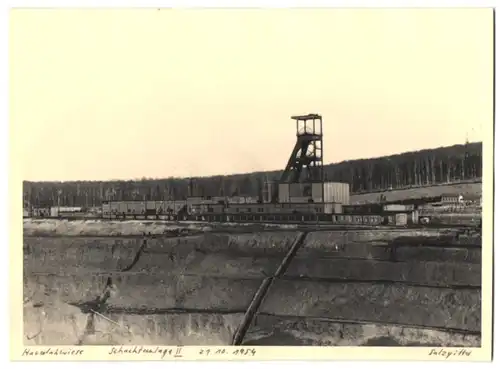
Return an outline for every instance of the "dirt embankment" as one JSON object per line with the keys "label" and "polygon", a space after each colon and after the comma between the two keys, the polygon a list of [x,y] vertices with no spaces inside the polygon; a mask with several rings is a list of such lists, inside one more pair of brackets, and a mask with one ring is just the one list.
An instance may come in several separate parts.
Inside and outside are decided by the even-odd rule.
{"label": "dirt embankment", "polygon": [[439,237],[435,230],[427,231],[390,231],[377,233],[372,231],[351,232],[325,231],[310,233],[285,274],[289,276],[346,280],[358,280],[363,281],[376,280],[400,282],[436,286],[466,286],[479,288],[481,284],[481,246],[476,243],[467,243],[452,235],[446,234]]}
{"label": "dirt embankment", "polygon": [[106,273],[124,268],[132,262],[141,245],[142,240],[132,239],[124,239],[118,240],[111,238],[83,238],[61,237],[54,238],[38,237],[24,237],[24,269],[26,273],[50,273],[74,275],[83,273],[86,274],[99,272]]}
{"label": "dirt embankment", "polygon": [[53,273],[63,275],[74,275],[89,273],[113,273],[126,270],[131,273],[146,273],[154,275],[169,273],[178,274],[218,275],[232,277],[262,277],[274,272],[296,236],[296,232],[284,232],[277,234],[270,233],[234,235],[230,234],[193,236],[173,238],[149,239],[143,248],[143,239],[83,238],[61,237],[56,238],[36,237],[24,237],[24,269],[26,273]]}
{"label": "dirt embankment", "polygon": [[[337,254],[340,252],[358,252],[362,253],[374,246],[378,246],[387,248],[406,249],[410,248],[414,250],[416,249],[429,248],[444,250],[457,249],[480,250],[481,246],[481,238],[480,234],[465,235],[461,236],[457,230],[449,229],[424,229],[420,230],[373,230],[351,231],[318,231],[309,233],[303,246],[300,252],[316,253]],[[362,256],[365,257],[375,257],[376,255],[371,256],[353,253],[345,256],[354,257]]]}
{"label": "dirt embankment", "polygon": [[464,334],[459,332],[448,332],[440,330],[384,324],[337,322],[325,319],[293,318],[260,315],[256,320],[255,324],[248,332],[245,338],[244,345],[282,345],[301,346],[305,345],[326,346],[416,346],[481,347],[481,335]]}
{"label": "dirt embankment", "polygon": [[[242,314],[190,313],[146,314],[130,314],[105,312],[101,315],[96,315],[91,321],[89,313],[84,312],[78,307],[66,304],[52,298],[40,307],[40,300],[36,303],[26,304],[24,308],[24,345],[135,345],[139,344],[146,345],[227,345],[242,319]],[[93,326],[89,329],[90,322]]]}
{"label": "dirt embankment", "polygon": [[40,236],[47,237],[66,236],[108,237],[112,236],[117,237],[123,236],[124,237],[141,236],[145,234],[160,236],[171,233],[180,232],[186,234],[198,234],[211,231],[236,233],[241,232],[255,232],[279,230],[296,230],[297,226],[293,224],[237,223],[213,223],[193,221],[138,220],[83,219],[79,220],[53,219],[23,219],[23,230],[25,236]]}
{"label": "dirt embankment", "polygon": [[[161,271],[214,274],[250,276],[263,276],[271,274],[287,251],[297,234],[296,232],[278,232],[280,233],[242,234],[209,234],[187,237],[152,239],[148,240],[132,271],[156,273]],[[369,235],[352,235],[355,241],[344,241],[343,232],[315,232],[308,236],[304,245],[298,251],[294,265],[301,264],[308,265],[317,261],[319,265],[328,263],[321,260],[334,258],[408,262],[409,270],[421,268],[426,274],[433,275],[433,272],[425,271],[426,265],[418,262],[447,262],[456,265],[458,271],[470,271],[474,273],[477,268],[466,264],[480,264],[481,248],[437,247],[413,245],[406,246],[406,243],[392,244],[386,241],[360,242],[359,240],[369,239]],[[24,237],[24,269],[28,272],[47,272],[61,274],[73,274],[97,272],[105,273],[123,270],[132,264],[140,251],[143,240],[139,239],[56,237],[58,238],[32,237]],[[442,270],[443,266],[428,263],[428,270]],[[374,263],[374,268],[382,268],[390,264],[384,263]],[[404,267],[394,263],[394,273]],[[356,269],[360,262],[353,261],[353,268],[346,269]],[[437,274],[435,279],[442,279]],[[399,232],[397,237],[402,238]]]}
{"label": "dirt embankment", "polygon": [[[260,285],[260,281],[256,279],[239,279],[215,278],[199,276],[187,276],[168,274],[163,275],[135,274],[127,274],[123,273],[113,277],[114,292],[107,302],[106,310],[136,313],[140,314],[171,310],[212,310],[244,312],[254,294]],[[35,289],[57,296],[59,301],[80,306],[93,300],[100,295],[106,286],[108,277],[103,275],[56,276],[51,275],[34,275],[27,278],[25,282],[37,287]]]}
{"label": "dirt embankment", "polygon": [[[40,321],[45,322],[42,333],[28,341],[49,344],[68,344],[68,336],[82,335],[89,314],[84,305],[101,294],[111,278],[113,285],[113,294],[100,312],[105,318],[95,315],[94,330],[103,332],[86,335],[82,342],[189,344],[227,343],[241,321],[242,315],[265,277],[273,275],[299,233],[292,231],[240,234],[202,234],[188,237],[150,239],[145,246],[142,239],[47,237],[25,237],[24,254],[25,299],[30,300],[25,307],[26,337],[34,335]],[[364,320],[372,322],[362,328],[352,328],[341,334],[350,335],[363,334],[370,338],[384,333],[394,338],[393,324],[411,324],[474,330],[480,330],[480,289],[457,290],[412,286],[407,283],[433,285],[480,285],[480,249],[454,247],[440,248],[411,244],[411,232],[337,232],[312,232],[299,250],[283,279],[273,282],[261,308],[261,313],[294,317]],[[432,334],[408,330],[396,342],[409,342],[420,337],[424,341]],[[323,342],[360,342],[361,338],[336,339],[307,332],[319,344]],[[396,285],[338,281],[347,279],[399,281]],[[298,336],[300,329],[284,323],[284,334]],[[436,231],[418,232],[419,237],[436,237]],[[120,333],[123,326],[135,326],[134,333]],[[375,322],[383,323],[384,328],[366,328]],[[445,335],[438,335],[437,341],[447,339]],[[450,342],[462,342],[454,336]],[[307,326],[320,327],[309,322]],[[438,254],[439,260],[432,260]]]}
{"label": "dirt embankment", "polygon": [[296,281],[276,280],[262,305],[260,312],[279,315],[321,317],[336,319],[359,320],[378,322],[419,325],[433,327],[452,328],[475,331],[480,331],[480,291],[440,289],[424,287],[402,286],[389,286],[381,284],[343,283],[332,283],[313,281]]}
{"label": "dirt embankment", "polygon": [[[181,238],[149,239],[145,245],[141,239],[88,238],[58,237],[25,237],[24,254],[25,337],[28,344],[74,344],[78,336],[82,343],[106,344],[114,343],[209,344],[228,344],[244,313],[260,284],[263,275],[274,273],[295,234],[285,232],[279,236],[271,234],[221,235],[194,236]],[[110,276],[113,286],[113,293],[102,307],[94,314],[96,297],[102,295]],[[92,315],[93,334],[88,333],[86,320]],[[132,334],[123,331],[123,325],[135,326]]]}
{"label": "dirt embankment", "polygon": [[205,224],[194,222],[181,222],[149,221],[137,221],[133,220],[123,221],[101,220],[74,220],[48,219],[24,219],[23,224],[24,236],[105,236],[140,236],[144,234],[161,235],[169,231],[184,230],[194,232],[199,232],[210,231],[212,228]]}
{"label": "dirt embankment", "polygon": [[477,264],[463,264],[428,262],[403,262],[395,263],[387,261],[361,260],[339,260],[295,258],[286,272],[286,276],[331,279],[340,282],[344,280],[367,281],[378,281],[397,282],[420,285],[435,286],[463,286],[481,288],[481,266]]}

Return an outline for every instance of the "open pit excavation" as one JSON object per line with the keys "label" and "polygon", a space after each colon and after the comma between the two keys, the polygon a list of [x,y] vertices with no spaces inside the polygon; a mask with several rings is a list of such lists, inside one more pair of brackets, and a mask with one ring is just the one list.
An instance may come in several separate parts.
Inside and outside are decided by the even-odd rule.
{"label": "open pit excavation", "polygon": [[143,344],[179,345],[380,345],[390,346],[413,345],[478,347],[481,339],[481,243],[477,236],[459,239],[449,230],[281,230],[272,231],[230,232],[225,231],[145,236],[140,233],[111,237],[28,234],[24,236],[24,337],[25,345],[76,345]]}
{"label": "open pit excavation", "polygon": [[24,336],[26,345],[102,344],[223,345],[428,345],[479,346],[481,337],[481,206],[460,196],[425,196],[388,200],[384,197],[364,204],[352,203],[350,182],[328,182],[323,168],[323,117],[317,113],[292,117],[296,126],[295,144],[277,181],[262,183],[258,195],[231,193],[195,193],[192,181],[184,195],[155,191],[146,196],[121,196],[101,198],[93,212],[78,206],[61,207],[59,191],[50,205],[29,204],[24,226]]}
{"label": "open pit excavation", "polygon": [[353,206],[348,183],[328,182],[323,174],[323,147],[322,116],[312,115],[294,117],[297,127],[295,146],[278,182],[266,183],[258,198],[235,196],[202,196],[192,193],[183,198],[103,201],[97,217],[76,219],[73,207],[70,214],[58,205],[35,211],[41,219],[25,219],[24,224],[25,344],[183,344],[284,345],[434,345],[479,346],[481,316],[481,240],[477,225],[481,212],[465,212],[460,218],[461,230],[451,225],[421,223],[435,216],[421,216],[420,205],[436,198],[414,199],[410,202],[383,202]]}

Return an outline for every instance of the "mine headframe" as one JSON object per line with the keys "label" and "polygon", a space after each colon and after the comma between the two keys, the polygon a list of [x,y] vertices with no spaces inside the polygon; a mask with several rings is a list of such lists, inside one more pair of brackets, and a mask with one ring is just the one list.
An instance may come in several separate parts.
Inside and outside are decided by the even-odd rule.
{"label": "mine headframe", "polygon": [[[307,115],[293,116],[290,118],[296,121],[296,142],[285,168],[279,180],[279,183],[291,183],[306,182],[310,183],[319,182],[324,182],[323,157],[323,139],[322,116],[317,114],[309,114]],[[277,190],[273,197],[274,201],[277,201],[278,195]]]}

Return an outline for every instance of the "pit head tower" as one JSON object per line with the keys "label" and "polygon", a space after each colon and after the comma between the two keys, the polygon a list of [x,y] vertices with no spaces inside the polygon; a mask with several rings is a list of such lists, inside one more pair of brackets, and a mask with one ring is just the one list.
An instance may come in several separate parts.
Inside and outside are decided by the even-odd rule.
{"label": "pit head tower", "polygon": [[285,168],[280,178],[280,183],[295,183],[302,182],[313,183],[324,182],[323,157],[323,135],[322,116],[317,114],[310,114],[306,115],[300,115],[291,117],[296,123],[296,142]]}

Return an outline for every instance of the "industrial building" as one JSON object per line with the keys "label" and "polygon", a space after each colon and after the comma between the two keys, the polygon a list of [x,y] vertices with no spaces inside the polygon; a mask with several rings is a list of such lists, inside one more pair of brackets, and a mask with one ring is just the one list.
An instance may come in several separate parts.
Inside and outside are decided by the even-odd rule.
{"label": "industrial building", "polygon": [[[197,220],[221,222],[323,222],[343,224],[358,224],[375,225],[389,222],[390,224],[403,223],[402,216],[411,214],[413,206],[395,206],[368,210],[364,207],[350,206],[350,187],[348,183],[331,182],[325,181],[323,162],[324,153],[323,146],[323,120],[321,115],[315,114],[292,116],[296,126],[296,142],[278,181],[265,183],[262,194],[257,198],[238,196],[229,197],[223,196],[191,196],[184,200],[150,201],[115,201],[105,202],[102,207],[102,218],[138,219],[151,217],[168,220]],[[394,216],[397,212],[402,214],[398,217]]]}
{"label": "industrial building", "polygon": [[[171,220],[193,220],[215,222],[277,222],[370,225],[388,224],[402,226],[410,222],[419,223],[418,212],[413,204],[393,204],[385,203],[357,205],[350,205],[350,187],[348,183],[330,182],[325,180],[323,161],[324,154],[323,145],[323,118],[318,113],[298,116],[292,116],[296,126],[296,141],[278,181],[265,183],[259,197],[237,196],[190,196],[184,199],[176,199],[160,201],[104,201],[101,211],[95,212],[98,217],[106,219],[148,219]],[[71,218],[86,217],[82,208],[73,208],[55,206],[34,209],[23,216]]]}

